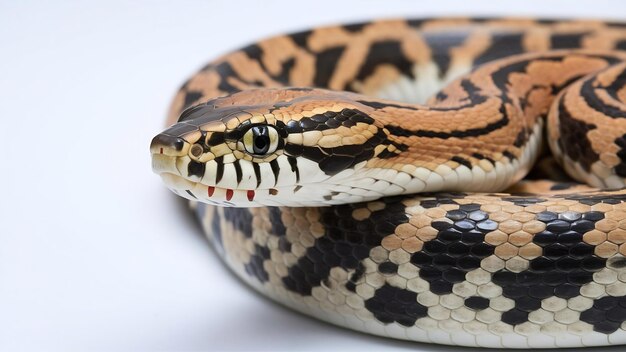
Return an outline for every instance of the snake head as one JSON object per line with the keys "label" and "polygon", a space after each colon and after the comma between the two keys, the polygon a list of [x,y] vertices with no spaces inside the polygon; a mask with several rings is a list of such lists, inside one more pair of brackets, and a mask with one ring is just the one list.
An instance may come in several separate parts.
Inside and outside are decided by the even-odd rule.
{"label": "snake head", "polygon": [[373,108],[358,103],[357,95],[305,88],[247,90],[191,107],[184,111],[176,124],[154,137],[151,147],[153,169],[175,193],[190,199],[216,205],[249,207],[254,206],[319,206],[352,202],[378,198],[382,194],[352,184],[354,174],[365,167],[368,161],[388,148],[387,132],[367,112]]}

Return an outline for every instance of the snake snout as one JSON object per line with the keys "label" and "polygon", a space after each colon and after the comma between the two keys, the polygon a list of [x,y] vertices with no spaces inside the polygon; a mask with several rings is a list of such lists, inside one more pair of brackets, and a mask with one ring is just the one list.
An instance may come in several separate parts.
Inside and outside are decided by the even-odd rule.
{"label": "snake snout", "polygon": [[161,175],[166,174],[181,176],[180,172],[177,166],[177,162],[187,153],[190,145],[186,140],[180,137],[165,133],[160,133],[152,139],[150,147],[152,162],[152,166],[153,172]]}
{"label": "snake snout", "polygon": [[150,147],[152,163],[152,168],[153,172],[161,176],[162,180],[173,190],[188,190],[194,187],[195,183],[183,177],[180,171],[179,164],[185,154],[189,149],[189,143],[181,137],[177,137],[166,133],[161,133],[153,138]]}
{"label": "snake snout", "polygon": [[180,137],[174,136],[164,133],[160,133],[152,139],[151,143],[150,148],[151,153],[172,156],[178,156],[186,154],[185,148],[189,145],[184,139]]}

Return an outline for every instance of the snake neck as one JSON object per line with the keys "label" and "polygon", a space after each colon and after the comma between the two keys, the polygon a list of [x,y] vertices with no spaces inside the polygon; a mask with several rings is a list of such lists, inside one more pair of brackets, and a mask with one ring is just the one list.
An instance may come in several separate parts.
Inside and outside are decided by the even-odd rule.
{"label": "snake neck", "polygon": [[[549,144],[556,158],[576,180],[601,188],[616,188],[624,186],[624,175],[618,174],[615,168],[620,162],[617,157],[594,158],[594,150],[601,150],[603,145],[615,143],[619,144],[623,136],[620,117],[624,116],[623,99],[618,93],[623,90],[624,75],[623,53],[598,51],[555,51],[548,53],[522,55],[501,60],[482,66],[467,76],[453,82],[429,100],[426,106],[410,105],[376,101],[362,103],[377,108],[372,114],[382,123],[396,145],[405,148],[393,148],[400,162],[395,164],[382,160],[373,160],[367,166],[409,171],[420,175],[425,184],[410,188],[411,192],[422,192],[462,190],[475,192],[500,191],[521,179],[533,164],[542,148],[544,120],[548,119]],[[603,130],[593,134],[595,145],[581,152],[579,145],[587,142],[582,133],[596,128]],[[595,116],[592,123],[586,123],[589,115]]]}

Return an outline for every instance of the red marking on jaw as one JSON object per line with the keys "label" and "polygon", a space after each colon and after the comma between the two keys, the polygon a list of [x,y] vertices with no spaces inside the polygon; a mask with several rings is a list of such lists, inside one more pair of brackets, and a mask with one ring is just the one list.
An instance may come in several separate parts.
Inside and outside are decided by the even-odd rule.
{"label": "red marking on jaw", "polygon": [[207,191],[208,195],[208,197],[211,197],[213,194],[215,190],[215,187],[211,186],[209,186]]}
{"label": "red marking on jaw", "polygon": [[226,200],[228,201],[232,199],[233,195],[233,190],[231,189],[227,189],[226,192]]}
{"label": "red marking on jaw", "polygon": [[255,191],[253,190],[248,190],[247,193],[247,197],[249,201],[253,201],[255,195]]}
{"label": "red marking on jaw", "polygon": [[163,154],[163,149],[161,146],[160,150],[160,154]]}

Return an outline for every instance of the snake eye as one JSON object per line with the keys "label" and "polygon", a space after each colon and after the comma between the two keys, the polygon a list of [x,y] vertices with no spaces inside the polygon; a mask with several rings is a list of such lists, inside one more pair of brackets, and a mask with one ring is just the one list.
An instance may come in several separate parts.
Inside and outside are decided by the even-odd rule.
{"label": "snake eye", "polygon": [[257,156],[264,156],[272,153],[277,150],[278,140],[278,133],[274,128],[266,125],[258,125],[250,128],[243,136],[243,144],[246,151],[250,154]]}

